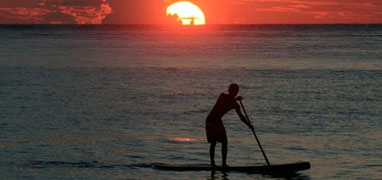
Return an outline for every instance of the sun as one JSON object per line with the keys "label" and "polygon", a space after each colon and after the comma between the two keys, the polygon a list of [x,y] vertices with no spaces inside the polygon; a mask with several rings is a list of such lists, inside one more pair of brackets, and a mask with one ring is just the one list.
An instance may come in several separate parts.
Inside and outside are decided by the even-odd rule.
{"label": "sun", "polygon": [[203,11],[196,5],[190,2],[186,1],[179,1],[168,6],[167,11],[167,15],[174,16],[176,16],[178,21],[179,21],[184,25],[205,25],[205,17]]}

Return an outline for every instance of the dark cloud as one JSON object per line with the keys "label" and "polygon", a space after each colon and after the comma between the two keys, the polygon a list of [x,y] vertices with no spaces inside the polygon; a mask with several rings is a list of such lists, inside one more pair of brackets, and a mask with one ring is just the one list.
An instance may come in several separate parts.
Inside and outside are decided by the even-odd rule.
{"label": "dark cloud", "polygon": [[107,0],[36,0],[0,0],[0,23],[65,23],[70,24],[74,23],[81,24],[101,24],[103,19],[108,15],[112,13],[112,9],[109,4]]}

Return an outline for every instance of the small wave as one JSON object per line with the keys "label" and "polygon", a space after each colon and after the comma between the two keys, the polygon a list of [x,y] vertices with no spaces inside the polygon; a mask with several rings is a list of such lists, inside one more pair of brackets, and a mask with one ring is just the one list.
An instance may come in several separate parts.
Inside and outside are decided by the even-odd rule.
{"label": "small wave", "polygon": [[370,164],[368,165],[364,165],[367,167],[382,167],[382,164]]}
{"label": "small wave", "polygon": [[69,168],[114,168],[117,166],[115,165],[106,165],[102,164],[97,161],[85,162],[86,161],[74,162],[55,161],[31,161],[30,163],[33,169],[34,168],[40,168],[38,169],[47,168],[64,168],[62,167]]}
{"label": "small wave", "polygon": [[160,165],[164,165],[166,164],[158,163],[148,163],[128,164],[107,164],[101,163],[97,161],[92,161],[88,162],[84,161],[75,162],[55,161],[32,161],[28,164],[33,168],[39,169],[50,168],[88,168],[92,169],[94,168],[98,169],[98,168],[102,169],[106,168],[110,169],[117,168],[153,168]]}
{"label": "small wave", "polygon": [[308,149],[301,147],[300,147],[288,147],[285,149],[296,151],[304,151]]}

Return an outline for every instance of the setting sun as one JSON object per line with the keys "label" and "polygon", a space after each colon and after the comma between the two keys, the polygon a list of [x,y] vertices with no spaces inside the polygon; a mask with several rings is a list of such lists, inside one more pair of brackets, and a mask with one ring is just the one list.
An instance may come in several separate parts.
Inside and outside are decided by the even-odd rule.
{"label": "setting sun", "polygon": [[203,12],[199,7],[194,4],[190,2],[184,1],[180,1],[175,3],[168,6],[167,11],[167,15],[174,16],[176,17],[177,21],[178,21],[183,25],[204,25],[205,23],[205,17]]}

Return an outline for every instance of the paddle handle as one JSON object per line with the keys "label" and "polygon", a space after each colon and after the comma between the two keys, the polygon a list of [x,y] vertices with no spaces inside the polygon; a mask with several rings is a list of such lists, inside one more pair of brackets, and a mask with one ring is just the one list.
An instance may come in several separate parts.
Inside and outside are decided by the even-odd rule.
{"label": "paddle handle", "polygon": [[[257,142],[260,148],[266,162],[269,167],[270,165],[270,163],[264,151],[258,138],[254,129],[252,129],[253,135],[254,135]],[[246,117],[249,123],[251,123],[248,116],[244,106],[241,100],[239,101]]]}

